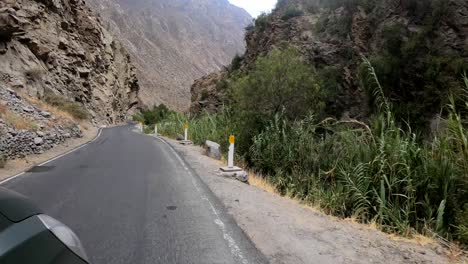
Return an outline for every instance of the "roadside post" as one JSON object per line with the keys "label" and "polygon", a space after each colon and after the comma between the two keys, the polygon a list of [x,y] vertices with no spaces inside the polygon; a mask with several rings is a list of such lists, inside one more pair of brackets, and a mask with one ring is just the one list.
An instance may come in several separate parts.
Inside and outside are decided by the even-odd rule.
{"label": "roadside post", "polygon": [[193,144],[192,141],[188,140],[188,130],[189,126],[186,122],[186,124],[184,124],[184,141],[183,139],[180,143],[184,145],[189,145]]}
{"label": "roadside post", "polygon": [[226,167],[221,167],[220,170],[222,175],[228,177],[233,177],[240,181],[245,182],[249,181],[248,180],[248,176],[246,172],[241,168],[234,166],[234,159],[235,147],[234,149],[235,143],[235,136],[231,135],[229,138],[229,142],[230,144],[228,154],[228,166]]}
{"label": "roadside post", "polygon": [[228,166],[229,168],[233,168],[234,166],[234,148],[235,138],[232,134],[229,138],[229,143],[230,143],[228,155]]}
{"label": "roadside post", "polygon": [[156,136],[158,136],[158,127],[156,123],[155,126],[155,131],[154,131]]}

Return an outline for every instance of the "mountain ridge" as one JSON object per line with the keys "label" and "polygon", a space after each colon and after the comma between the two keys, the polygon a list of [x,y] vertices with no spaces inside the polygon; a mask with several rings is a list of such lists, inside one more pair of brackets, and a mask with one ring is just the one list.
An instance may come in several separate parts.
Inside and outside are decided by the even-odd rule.
{"label": "mountain ridge", "polygon": [[110,29],[123,43],[129,51],[137,68],[137,73],[141,88],[140,97],[143,105],[149,106],[163,103],[176,110],[183,111],[188,110],[190,103],[190,86],[194,80],[210,72],[218,70],[230,62],[236,53],[244,53],[244,28],[251,20],[250,15],[244,10],[231,4],[226,0],[206,0],[202,1],[186,0],[179,0],[168,2],[161,0],[140,0],[136,1],[116,0],[92,0],[88,2],[105,21],[106,28]]}

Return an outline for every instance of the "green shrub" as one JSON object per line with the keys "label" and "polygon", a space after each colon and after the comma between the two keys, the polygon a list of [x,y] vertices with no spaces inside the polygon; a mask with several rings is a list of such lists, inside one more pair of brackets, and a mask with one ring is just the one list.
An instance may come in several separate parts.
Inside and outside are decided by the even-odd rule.
{"label": "green shrub", "polygon": [[237,123],[239,127],[247,127],[250,129],[240,129],[236,135],[241,143],[238,148],[246,153],[252,142],[253,136],[260,132],[268,120],[278,113],[283,113],[286,117],[291,119],[300,118],[306,116],[309,111],[320,111],[323,107],[324,103],[321,98],[321,91],[319,88],[319,82],[316,78],[312,68],[303,62],[299,53],[295,48],[286,48],[282,50],[277,49],[272,51],[269,55],[258,58],[253,68],[248,75],[240,75],[232,78],[229,87],[229,97],[231,101],[227,102],[236,110],[236,114],[233,118],[233,122]]}
{"label": "green shrub", "polygon": [[263,31],[266,29],[270,21],[271,14],[263,13],[259,15],[254,21],[255,26],[255,30],[262,32]]}
{"label": "green shrub", "polygon": [[287,48],[283,50],[274,50],[267,56],[258,58],[253,69],[246,76],[242,76],[233,81],[232,86],[233,97],[235,100],[236,107],[242,111],[250,113],[257,113],[269,118],[280,112],[284,112],[286,116],[292,119],[305,116],[311,110],[319,111],[324,104],[320,101],[321,96],[318,82],[313,72],[312,68],[302,61],[300,54],[295,48]]}
{"label": "green shrub", "polygon": [[166,105],[162,104],[161,104],[157,106],[156,105],[149,109],[144,109],[139,112],[141,113],[138,113],[133,116],[133,120],[135,121],[144,123],[146,125],[153,125],[166,119],[170,116],[169,115],[173,113]]}
{"label": "green shrub", "polygon": [[207,99],[209,96],[210,95],[208,91],[207,90],[203,90],[201,93],[201,98],[200,98],[202,101]]}
{"label": "green shrub", "polygon": [[289,7],[282,16],[281,19],[284,20],[288,20],[294,17],[302,16],[304,13],[303,11],[298,9],[294,7]]}
{"label": "green shrub", "polygon": [[468,245],[468,203],[464,205],[464,207],[459,210],[456,219],[456,224],[457,222],[456,229],[456,236],[459,241],[464,244]]}
{"label": "green shrub", "polygon": [[239,69],[240,69],[242,63],[243,57],[237,54],[236,54],[234,58],[232,60],[230,66],[230,71],[235,71]]}
{"label": "green shrub", "polygon": [[247,33],[252,31],[256,28],[255,27],[254,23],[252,23],[248,24],[245,28],[245,30]]}
{"label": "green shrub", "polygon": [[216,86],[216,90],[219,91],[224,91],[228,89],[229,85],[228,81],[224,79],[223,79],[218,82],[217,82]]}
{"label": "green shrub", "polygon": [[284,7],[288,4],[288,0],[278,0],[275,7],[275,11],[276,11]]}

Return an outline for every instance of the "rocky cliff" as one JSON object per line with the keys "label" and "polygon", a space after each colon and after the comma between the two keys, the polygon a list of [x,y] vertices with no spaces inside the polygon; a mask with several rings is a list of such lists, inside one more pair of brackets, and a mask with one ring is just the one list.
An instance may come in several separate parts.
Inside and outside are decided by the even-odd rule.
{"label": "rocky cliff", "polygon": [[134,68],[130,62],[130,57],[120,43],[106,30],[102,27],[101,22],[85,4],[83,0],[1,0],[0,5],[0,85],[13,89],[17,92],[42,99],[46,94],[53,94],[81,104],[86,108],[95,123],[113,123],[122,121],[127,117],[127,112],[133,108],[137,102],[139,87]]}
{"label": "rocky cliff", "polygon": [[208,73],[221,69],[223,65],[228,65],[236,53],[242,54],[244,50],[244,27],[251,22],[251,17],[246,11],[232,5],[226,0],[91,0],[87,2],[96,9],[103,19],[104,23],[123,43],[132,56],[138,70],[138,77],[141,87],[141,100],[148,106],[163,103],[176,110],[184,111],[188,109],[190,104],[190,86],[194,80]]}
{"label": "rocky cliff", "polygon": [[[246,36],[247,50],[230,72],[238,70],[243,74],[248,74],[258,57],[268,54],[272,49],[290,46],[297,48],[306,62],[314,67],[316,75],[327,95],[326,110],[328,115],[364,118],[372,112],[370,93],[360,77],[362,56],[369,58],[377,73],[386,94],[395,105],[394,112],[408,120],[423,119],[427,121],[434,117],[447,101],[448,94],[455,92],[461,87],[461,76],[468,68],[468,2],[463,0],[426,0],[422,1],[410,0],[339,0],[327,1],[305,0],[281,0],[271,14],[260,16],[247,30]],[[192,88],[192,101],[191,112],[197,114],[204,108],[213,111],[222,105],[225,87],[230,79],[229,74],[213,74],[195,82]]]}

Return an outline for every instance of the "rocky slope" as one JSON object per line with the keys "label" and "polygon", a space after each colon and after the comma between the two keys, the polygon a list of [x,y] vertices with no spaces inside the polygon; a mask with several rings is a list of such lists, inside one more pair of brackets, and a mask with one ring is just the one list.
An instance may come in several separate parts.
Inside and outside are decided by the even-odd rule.
{"label": "rocky slope", "polygon": [[1,0],[0,5],[0,85],[37,98],[42,98],[47,94],[52,93],[63,97],[70,101],[79,102],[87,109],[95,123],[112,123],[122,121],[126,118],[128,112],[136,105],[139,87],[134,68],[130,63],[129,55],[118,41],[106,30],[101,26],[101,22],[85,4],[83,0]]}
{"label": "rocky slope", "polygon": [[[305,61],[316,69],[317,76],[327,94],[326,110],[328,115],[364,118],[372,112],[369,93],[366,89],[360,74],[362,56],[369,58],[375,68],[386,94],[395,105],[395,112],[405,118],[431,120],[440,111],[440,107],[446,103],[448,94],[457,90],[461,85],[461,74],[468,69],[468,2],[463,0],[451,0],[447,1],[435,0],[414,1],[384,0],[336,0],[327,2],[312,0],[281,0],[271,14],[259,17],[253,26],[249,27],[246,35],[247,49],[238,66],[244,74],[248,73],[258,57],[268,54],[273,49],[287,45],[295,47],[300,51]],[[224,90],[230,74],[213,74],[195,82],[192,88],[192,99],[191,112],[195,114],[204,108],[213,111],[219,107],[224,99]]]}
{"label": "rocky slope", "polygon": [[138,77],[141,87],[141,100],[148,106],[163,103],[176,110],[186,111],[190,104],[190,93],[189,89],[194,80],[210,72],[218,70],[224,65],[228,65],[236,53],[242,54],[244,50],[244,28],[251,20],[250,15],[244,10],[229,4],[228,0],[113,0],[91,0],[87,2],[102,16],[105,25],[120,39],[131,54],[138,70]]}
{"label": "rocky slope", "polygon": [[[5,159],[9,160],[24,157],[31,154],[40,154],[47,150],[52,148],[59,144],[63,143],[66,139],[71,138],[82,137],[82,132],[80,126],[72,120],[56,114],[44,110],[24,98],[14,91],[0,86],[0,159]],[[32,101],[34,99],[28,98]]]}

